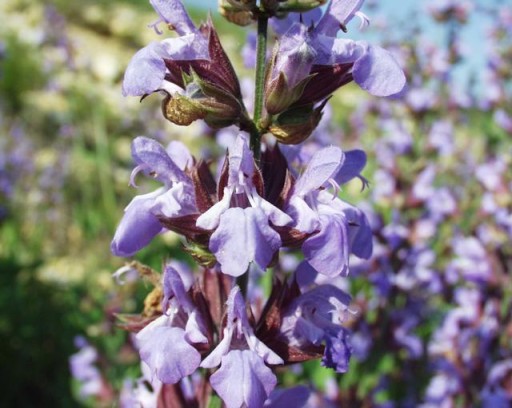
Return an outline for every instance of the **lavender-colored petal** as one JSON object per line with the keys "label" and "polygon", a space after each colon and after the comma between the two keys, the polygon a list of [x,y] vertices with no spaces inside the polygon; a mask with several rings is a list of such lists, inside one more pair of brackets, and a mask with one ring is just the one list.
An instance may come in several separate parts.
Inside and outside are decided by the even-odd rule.
{"label": "lavender-colored petal", "polygon": [[310,395],[310,391],[307,387],[303,386],[298,386],[288,389],[275,389],[271,392],[270,396],[262,407],[266,408],[301,408],[305,406],[307,402]]}
{"label": "lavender-colored petal", "polygon": [[290,89],[294,87],[309,75],[316,55],[315,49],[311,46],[311,42],[309,36],[308,27],[302,24],[294,24],[279,40],[279,46],[276,61],[271,76],[273,80],[278,77],[279,73],[283,73],[287,81],[287,84]]}
{"label": "lavender-colored petal", "polygon": [[275,252],[279,249],[281,242],[279,235],[268,224],[268,220],[263,212],[256,208],[230,208],[221,215],[219,225],[211,237],[209,247],[221,265],[223,272],[234,277],[239,276],[246,272],[250,262],[254,261],[262,268],[266,268],[270,262]]}
{"label": "lavender-colored petal", "polygon": [[229,173],[228,186],[243,185],[250,183],[250,179],[254,172],[254,160],[245,135],[240,134],[237,138],[234,145],[231,146],[229,150]]}
{"label": "lavender-colored petal", "polygon": [[320,232],[312,236],[305,241],[302,248],[305,258],[310,264],[314,268],[320,273],[333,277],[343,273],[347,274],[349,253],[348,240],[348,233],[344,222],[336,217],[331,217],[321,216],[321,228]]}
{"label": "lavender-colored petal", "polygon": [[253,192],[252,198],[254,202],[253,206],[259,208],[263,211],[265,215],[274,225],[281,226],[288,225],[293,221],[291,217],[287,214],[269,202],[262,198],[254,191]]}
{"label": "lavender-colored petal", "polygon": [[147,46],[138,51],[132,58],[125,72],[122,91],[124,96],[140,96],[154,92],[160,88],[163,82],[165,76],[166,68],[162,57],[166,54],[164,46],[157,42],[152,42]]}
{"label": "lavender-colored petal", "polygon": [[359,258],[368,259],[370,258],[373,250],[373,235],[371,227],[367,218],[363,212],[356,208],[352,207],[345,210],[345,215],[347,219],[349,240],[351,243],[351,252]]}
{"label": "lavender-colored petal", "polygon": [[152,372],[164,383],[174,384],[184,377],[193,373],[199,366],[201,359],[199,352],[185,340],[185,331],[180,328],[167,326],[157,319],[138,333],[136,337],[139,345],[139,350],[142,360],[150,367]]}
{"label": "lavender-colored petal", "polygon": [[230,208],[230,204],[233,191],[232,189],[224,188],[224,194],[223,199],[212,206],[212,207],[198,217],[196,224],[199,227],[208,230],[212,230],[216,228],[219,224],[221,215]]}
{"label": "lavender-colored petal", "polygon": [[217,228],[210,238],[209,248],[216,257],[217,261],[220,263],[222,272],[235,277],[239,276],[246,272],[251,261],[253,260],[254,248],[251,244],[253,241],[249,235],[245,214],[243,209],[239,208],[230,208],[221,215],[219,224]]}
{"label": "lavender-colored petal", "polygon": [[274,17],[269,20],[271,26],[275,33],[279,35],[284,35],[289,29],[292,25],[298,23],[302,21],[304,25],[309,26],[315,24],[321,19],[322,13],[320,8],[315,8],[311,10],[303,13],[288,13],[285,18],[280,18]]}
{"label": "lavender-colored petal", "polygon": [[351,348],[349,342],[349,338],[348,331],[341,326],[338,331],[333,332],[326,336],[326,346],[322,360],[322,365],[333,369],[339,373],[343,373],[347,371],[351,354]]}
{"label": "lavender-colored petal", "polygon": [[126,208],[123,217],[118,226],[114,237],[111,243],[111,251],[114,255],[122,257],[128,257],[133,255],[148,244],[162,229],[162,227],[158,219],[153,215],[151,211],[155,203],[155,198],[162,192],[158,191],[140,196],[135,197]]}
{"label": "lavender-colored petal", "polygon": [[402,90],[406,81],[404,73],[391,53],[382,48],[377,46],[367,45],[366,52],[359,58],[355,62],[353,68],[353,76],[356,83],[363,89],[376,96],[388,96],[396,94]]}
{"label": "lavender-colored petal", "polygon": [[179,35],[183,35],[196,32],[197,30],[190,18],[181,1],[182,0],[150,0],[150,3],[163,20],[168,24],[171,24]]}
{"label": "lavender-colored petal", "polygon": [[249,327],[249,323],[246,310],[246,306],[244,298],[238,286],[234,286],[231,290],[226,302],[227,324],[228,327],[231,327],[235,325],[235,322],[240,321],[240,325],[245,328]]}
{"label": "lavender-colored petal", "polygon": [[324,15],[316,27],[316,31],[321,32],[326,35],[335,37],[340,28],[340,24],[346,25],[354,16],[356,12],[358,12],[365,0],[334,0],[330,2]]}
{"label": "lavender-colored petal", "polygon": [[160,42],[165,52],[165,58],[175,60],[181,60],[185,61],[205,59],[203,60],[209,60],[208,41],[201,33],[189,34],[175,38],[168,38]]}
{"label": "lavender-colored petal", "polygon": [[364,47],[359,42],[348,39],[337,38],[320,34],[319,34],[314,37],[314,46],[317,51],[317,55],[315,60],[315,64],[323,65],[344,64],[354,62],[364,54]]}
{"label": "lavender-colored petal", "polygon": [[314,283],[318,273],[307,261],[302,261],[296,269],[295,274],[296,280],[300,288],[306,287]]}
{"label": "lavender-colored petal", "polygon": [[334,175],[334,180],[340,185],[344,184],[356,177],[358,177],[365,166],[366,165],[367,157],[365,152],[361,150],[352,150],[344,152],[344,160],[342,165],[335,176]]}
{"label": "lavender-colored petal", "polygon": [[227,355],[230,349],[233,332],[233,330],[229,330],[228,328],[224,328],[224,336],[221,341],[207,357],[201,362],[200,366],[204,368],[213,368],[219,366],[221,363],[223,356]]}
{"label": "lavender-colored petal", "polygon": [[268,397],[275,386],[277,381],[275,376],[258,355],[249,350],[232,350],[227,355],[222,358],[222,363],[221,368],[210,377],[210,382],[213,388],[222,399],[228,408],[238,408],[244,406],[248,408],[260,408]]}
{"label": "lavender-colored petal", "polygon": [[255,336],[251,328],[250,330],[245,332],[246,336],[246,340],[248,344],[250,349],[263,359],[267,364],[276,365],[283,364],[284,362],[281,357],[280,357],[272,350]]}
{"label": "lavender-colored petal", "polygon": [[295,222],[294,227],[298,230],[303,232],[310,233],[320,228],[319,214],[309,206],[304,199],[298,196],[292,196],[290,200],[289,204],[287,208],[287,213],[292,217]]}
{"label": "lavender-colored petal", "polygon": [[153,211],[154,215],[162,215],[169,218],[193,213],[197,212],[194,192],[191,184],[185,184],[181,182],[173,184],[166,192],[158,196],[155,200],[155,205]]}
{"label": "lavender-colored petal", "polygon": [[250,349],[258,354],[266,363],[275,365],[278,364],[283,364],[283,360],[273,351],[256,337],[249,322],[247,314],[245,301],[238,286],[235,286],[231,291],[226,303],[227,305],[228,327],[232,328],[239,324],[243,333],[244,333],[247,343]]}
{"label": "lavender-colored petal", "polygon": [[205,324],[197,308],[195,308],[189,315],[185,328],[185,338],[188,342],[193,343],[207,343],[208,340],[204,333],[207,333],[207,329]]}
{"label": "lavender-colored petal", "polygon": [[227,309],[226,326],[223,333],[224,337],[214,350],[203,360],[200,367],[208,368],[212,368],[219,365],[223,356],[229,352],[232,340],[234,335],[238,340],[242,334],[250,350],[254,352],[266,362],[274,365],[279,364],[283,364],[283,360],[273,351],[256,337],[248,319],[245,301],[238,286],[233,286],[226,303]]}
{"label": "lavender-colored petal", "polygon": [[173,162],[177,165],[179,169],[183,171],[192,167],[194,160],[188,149],[185,144],[179,141],[171,141],[165,150]]}
{"label": "lavender-colored petal", "polygon": [[319,344],[324,337],[324,330],[316,325],[312,322],[310,320],[299,317],[295,323],[295,327],[293,332],[295,336],[306,339],[313,344]]}
{"label": "lavender-colored petal", "polygon": [[315,153],[303,174],[299,178],[296,183],[294,190],[294,194],[302,196],[323,186],[328,180],[334,176],[342,165],[344,160],[343,152],[338,148],[334,146],[330,146],[322,149]]}
{"label": "lavender-colored petal", "polygon": [[139,136],[133,140],[131,148],[133,158],[140,168],[146,175],[151,176],[166,184],[172,181],[179,181],[188,182],[188,178],[180,168],[171,158],[165,149],[161,144],[154,140],[143,136]]}
{"label": "lavender-colored petal", "polygon": [[188,312],[191,312],[194,307],[180,275],[170,264],[166,264],[164,269],[163,278],[163,291],[162,308],[165,313],[168,308],[170,299],[173,297],[177,299],[178,304]]}

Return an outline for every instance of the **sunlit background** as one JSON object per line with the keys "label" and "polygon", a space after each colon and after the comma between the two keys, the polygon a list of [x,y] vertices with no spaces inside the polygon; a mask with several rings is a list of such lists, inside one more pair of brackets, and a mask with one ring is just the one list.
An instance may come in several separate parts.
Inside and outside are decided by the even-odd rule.
{"label": "sunlit background", "polygon": [[[512,402],[511,244],[512,224],[512,134],[512,5],[510,1],[459,1],[460,13],[439,16],[430,8],[436,1],[367,1],[363,9],[373,23],[363,34],[354,20],[349,26],[348,38],[369,39],[390,49],[408,73],[408,90],[398,98],[380,99],[365,94],[351,83],[335,94],[322,129],[342,148],[364,148],[370,157],[365,173],[371,188],[361,193],[355,184],[342,193],[348,201],[358,202],[370,213],[375,232],[375,256],[368,262],[355,262],[350,287],[358,317],[353,320],[354,357],[348,374],[335,376],[315,363],[280,378],[286,384],[307,383],[319,390],[344,394],[347,406],[414,406],[452,395],[455,406],[477,406],[485,394],[503,390]],[[0,406],[13,407],[115,406],[121,389],[139,374],[138,356],[127,333],[116,326],[116,313],[137,313],[150,286],[139,280],[120,285],[111,276],[126,261],[111,256],[109,244],[124,208],[136,193],[128,184],[132,167],[129,144],[135,136],[145,135],[166,143],[177,138],[187,143],[196,156],[220,154],[215,145],[215,134],[200,123],[181,129],[162,118],[157,95],[142,101],[121,96],[121,84],[125,67],[136,50],[159,37],[148,25],[158,18],[145,0],[86,0],[78,2],[59,0],[1,0],[0,9],[0,317]],[[217,14],[215,1],[185,1],[196,23],[204,22],[209,8],[223,43],[242,77],[251,79],[254,71],[242,61],[247,33],[255,28],[231,26]],[[186,259],[176,235],[163,235],[135,257],[158,270],[164,258]],[[89,368],[89,376],[71,375],[70,356],[85,350],[79,363]],[[493,383],[490,377],[494,366],[509,361],[505,374]],[[463,313],[449,336],[446,322]]]}

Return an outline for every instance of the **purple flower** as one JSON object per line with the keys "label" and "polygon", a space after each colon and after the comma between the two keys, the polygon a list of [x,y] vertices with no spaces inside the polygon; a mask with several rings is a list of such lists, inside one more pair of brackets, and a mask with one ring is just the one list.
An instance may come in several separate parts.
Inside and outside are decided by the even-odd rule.
{"label": "purple flower", "polygon": [[[297,105],[320,101],[341,86],[353,80],[363,89],[376,96],[388,96],[400,92],[405,84],[405,76],[392,54],[380,47],[371,45],[366,42],[337,38],[337,34],[354,16],[358,16],[364,25],[368,24],[368,18],[358,10],[362,7],[363,0],[333,0],[329,4],[323,16],[318,19],[318,12],[305,13],[304,23],[299,21],[296,15],[290,14],[284,22],[276,19],[271,20],[275,30],[281,34],[277,48],[271,79],[276,83],[268,88],[277,87],[278,72],[283,73],[291,83],[298,84],[310,75],[315,74],[308,82],[300,98],[295,94]],[[310,22],[314,24],[312,29],[307,27]],[[285,22],[289,25],[284,33]]]}
{"label": "purple flower", "polygon": [[304,242],[302,248],[305,258],[318,272],[330,276],[334,276],[347,272],[349,255],[352,251],[358,257],[367,258],[371,255],[372,247],[372,234],[367,219],[361,211],[337,198],[323,189],[329,181],[339,180],[344,183],[359,175],[360,170],[366,161],[366,155],[357,153],[352,154],[350,160],[344,165],[345,156],[339,148],[333,147],[327,147],[317,152],[313,157],[303,173],[298,179],[292,191],[286,211],[291,215],[295,223],[294,227],[300,231],[308,233],[317,232]]}
{"label": "purple flower", "polygon": [[400,324],[394,331],[394,339],[398,344],[406,349],[410,357],[414,359],[421,357],[423,350],[423,346],[421,341],[419,337],[410,332],[415,329],[418,324],[418,319],[413,315],[404,316]]}
{"label": "purple flower", "polygon": [[298,386],[288,389],[274,389],[270,395],[270,396],[263,406],[263,408],[287,408],[291,407],[296,408],[301,408],[307,405],[308,399],[310,395],[310,391],[307,387],[303,386]]}
{"label": "purple flower", "polygon": [[198,368],[202,357],[193,345],[199,343],[207,343],[205,324],[202,317],[189,296],[179,273],[167,264],[164,271],[163,282],[163,292],[162,308],[165,313],[141,330],[136,337],[141,358],[149,367],[152,373],[156,375],[158,379],[164,383],[174,384],[184,377],[193,373]]}
{"label": "purple flower", "polygon": [[153,42],[136,53],[128,65],[123,82],[123,95],[139,96],[152,93],[160,89],[177,90],[166,75],[168,73],[164,59],[177,60],[188,60],[209,59],[208,46],[208,39],[193,24],[180,0],[151,0],[150,3],[161,18],[153,26],[163,22],[173,27],[180,37],[166,39],[160,42]]}
{"label": "purple flower", "polygon": [[486,163],[478,165],[475,172],[475,175],[478,181],[484,186],[486,190],[491,191],[498,191],[499,189],[504,187],[503,174],[507,170],[507,165],[503,159],[504,158],[497,158]]}
{"label": "purple flower", "polygon": [[241,53],[245,68],[254,69],[256,65],[256,55],[257,35],[253,32],[248,33],[246,42],[241,52]]}
{"label": "purple flower", "polygon": [[429,165],[421,172],[417,178],[413,188],[412,193],[413,197],[419,200],[425,201],[429,199],[433,195],[435,190],[433,186],[436,174],[436,170],[434,165]]}
{"label": "purple flower", "polygon": [[449,155],[453,153],[454,147],[454,143],[453,136],[454,132],[453,125],[450,121],[445,120],[441,121],[436,121],[432,126],[428,136],[429,140],[429,144],[438,150],[441,155]]}
{"label": "purple flower", "polygon": [[212,352],[201,362],[201,367],[210,368],[222,365],[210,378],[210,382],[213,388],[222,399],[228,408],[237,408],[243,406],[250,408],[261,407],[274,388],[277,381],[275,376],[265,363],[273,365],[284,363],[282,359],[255,336],[254,332],[248,321],[245,303],[239,289],[236,285],[231,291],[227,303],[227,322],[223,332],[222,340]]}
{"label": "purple flower", "polygon": [[493,277],[493,267],[484,247],[476,237],[457,237],[452,244],[455,254],[454,259],[451,260],[447,266],[447,273],[460,276],[466,280],[477,282],[487,282]]}
{"label": "purple flower", "polygon": [[415,112],[422,112],[426,111],[430,109],[435,105],[436,101],[435,93],[431,90],[426,88],[412,88],[407,91],[405,99],[409,107]]}
{"label": "purple flower", "polygon": [[141,172],[160,181],[164,186],[153,192],[135,197],[126,208],[124,215],[117,229],[111,244],[112,253],[117,256],[131,256],[144,247],[162,230],[162,226],[157,217],[161,215],[172,217],[189,214],[196,211],[193,184],[184,171],[191,163],[192,159],[186,148],[180,142],[171,142],[167,152],[158,142],[142,136],[136,138],[132,143],[132,155],[137,165],[132,173],[130,184],[134,185],[134,177]]}
{"label": "purple flower", "polygon": [[348,331],[341,324],[350,312],[348,308],[350,301],[350,296],[337,287],[330,285],[321,285],[303,294],[294,300],[284,312],[281,328],[281,332],[291,346],[300,348],[325,343],[325,349],[322,361],[323,365],[334,369],[338,372],[346,372],[351,354]]}
{"label": "purple flower", "polygon": [[98,355],[97,350],[86,342],[83,338],[79,337],[76,341],[80,346],[80,350],[71,356],[69,360],[70,370],[72,375],[80,384],[80,389],[79,393],[82,398],[86,398],[90,396],[99,395],[103,387],[103,381],[99,369],[94,365],[98,359]]}
{"label": "purple flower", "polygon": [[430,213],[431,218],[436,221],[440,221],[446,216],[454,214],[457,209],[457,204],[450,190],[446,187],[441,187],[434,190],[432,194],[428,199],[426,205]]}
{"label": "purple flower", "polygon": [[386,136],[385,140],[386,144],[390,147],[393,153],[398,154],[405,154],[409,152],[411,148],[413,143],[413,139],[411,134],[405,128],[402,123],[397,120],[393,119],[383,119],[380,126],[385,132]]}
{"label": "purple flower", "polygon": [[279,235],[270,225],[285,226],[293,221],[289,216],[267,201],[259,194],[253,180],[256,171],[254,161],[246,139],[241,134],[229,151],[228,163],[229,167],[228,180],[219,201],[197,219],[197,226],[206,230],[214,230],[209,241],[209,248],[221,266],[223,272],[232,276],[239,276],[246,272],[251,262],[255,262],[260,268],[266,268],[281,245],[281,239]]}
{"label": "purple flower", "polygon": [[512,133],[512,116],[508,115],[506,111],[502,109],[496,110],[493,116],[494,120],[501,128],[510,133]]}
{"label": "purple flower", "polygon": [[424,406],[426,407],[452,406],[451,401],[451,397],[459,391],[461,386],[460,381],[457,377],[453,376],[448,373],[440,373],[432,378],[426,390],[426,401],[431,404]]}
{"label": "purple flower", "polygon": [[502,385],[504,379],[512,375],[512,358],[495,363],[492,367],[489,372],[486,385],[482,391],[481,395],[484,406],[503,408],[509,407],[512,400],[512,393]]}

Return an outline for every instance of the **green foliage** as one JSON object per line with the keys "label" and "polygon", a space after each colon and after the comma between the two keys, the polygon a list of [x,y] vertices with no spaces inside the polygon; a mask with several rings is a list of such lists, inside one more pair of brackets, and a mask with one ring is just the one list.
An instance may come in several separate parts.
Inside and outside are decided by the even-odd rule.
{"label": "green foliage", "polygon": [[68,357],[73,351],[73,336],[80,332],[81,326],[75,318],[78,308],[79,299],[75,290],[61,288],[39,282],[32,274],[37,265],[21,265],[14,259],[0,259],[0,311],[0,349],[2,353],[0,392],[2,405],[13,407],[38,407],[47,406],[62,407],[74,405],[71,393],[69,379]]}
{"label": "green foliage", "polygon": [[23,42],[13,35],[9,35],[4,41],[4,45],[3,56],[0,57],[0,99],[8,111],[14,114],[18,114],[29,96],[27,92],[39,89],[44,83],[44,75],[42,71],[36,48]]}

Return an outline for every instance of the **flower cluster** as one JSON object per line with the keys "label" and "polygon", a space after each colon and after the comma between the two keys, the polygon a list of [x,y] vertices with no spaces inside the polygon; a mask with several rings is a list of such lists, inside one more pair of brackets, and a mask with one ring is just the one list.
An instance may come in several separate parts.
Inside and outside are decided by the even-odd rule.
{"label": "flower cluster", "polygon": [[[125,322],[125,328],[136,332],[136,343],[152,382],[155,376],[160,385],[154,387],[158,401],[187,400],[202,405],[209,399],[207,382],[228,407],[282,406],[296,396],[277,390],[276,366],[321,358],[323,365],[339,372],[347,372],[351,353],[350,332],[341,324],[351,315],[350,298],[338,280],[348,275],[351,255],[367,260],[372,252],[372,231],[364,212],[338,197],[341,186],[358,177],[366,188],[367,180],[360,174],[366,163],[366,154],[360,150],[344,151],[333,145],[320,146],[304,161],[298,160],[300,144],[316,131],[332,92],[352,81],[375,96],[388,96],[402,91],[406,77],[390,52],[371,44],[336,37],[356,15],[364,27],[370,20],[360,11],[363,1],[332,0],[322,14],[318,2],[270,1],[240,1],[219,2],[225,17],[242,25],[257,21],[258,31],[254,117],[249,116],[238,79],[211,20],[197,28],[179,0],[154,0],[150,2],[161,19],[152,26],[158,31],[158,23],[165,22],[178,36],[152,43],[136,53],[125,72],[123,94],[143,97],[158,92],[163,94],[163,116],[176,125],[188,125],[202,119],[210,128],[238,128],[214,175],[211,163],[193,157],[182,143],[174,141],[166,148],[155,140],[141,136],[132,142],[132,157],[136,164],[129,183],[134,186],[139,172],[163,185],[155,191],[137,196],[128,205],[112,241],[111,250],[117,256],[132,256],[149,244],[155,236],[170,230],[185,238],[185,249],[203,269],[193,277],[165,262],[162,278],[154,278],[155,288],[148,297],[143,315]],[[253,277],[272,267],[275,273],[269,297],[258,304],[251,302],[255,292]],[[302,253],[303,261],[292,273],[284,273],[279,266],[282,252]],[[265,64],[268,21],[278,37],[269,64]],[[202,377],[199,368],[207,369],[208,375]]]}

